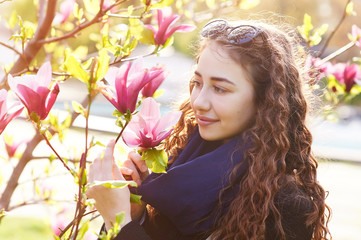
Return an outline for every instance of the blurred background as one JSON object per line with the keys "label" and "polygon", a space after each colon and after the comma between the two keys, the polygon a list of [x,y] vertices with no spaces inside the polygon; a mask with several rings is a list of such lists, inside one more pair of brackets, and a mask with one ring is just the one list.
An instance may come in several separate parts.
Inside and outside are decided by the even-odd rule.
{"label": "blurred background", "polygon": [[[327,202],[332,209],[332,217],[329,227],[335,240],[357,240],[361,238],[361,95],[347,104],[343,104],[332,109],[333,121],[327,120],[320,114],[323,110],[321,104],[308,121],[314,137],[313,149],[319,160],[318,179],[328,192]],[[252,0],[243,2],[248,5],[241,9],[228,8],[220,9],[211,9],[204,5],[203,13],[192,21],[200,27],[209,19],[221,16],[229,19],[248,18],[266,18],[271,16],[278,21],[285,21],[297,26],[302,25],[305,12],[312,17],[312,24],[318,27],[325,23],[329,25],[325,37],[329,36],[342,17],[347,0]],[[70,200],[63,197],[75,195],[76,187],[71,180],[67,178],[60,164],[54,163],[51,167],[56,176],[44,182],[42,191],[56,187],[56,196],[64,200],[64,208],[54,207],[49,204],[33,204],[12,210],[0,225],[0,239],[51,239],[50,223],[52,216],[66,215],[64,209],[72,208],[67,205]],[[198,32],[175,34],[175,40],[174,45],[163,50],[159,56],[153,56],[145,58],[145,64],[150,67],[159,64],[164,64],[171,73],[160,88],[165,90],[164,94],[158,98],[164,112],[177,105],[186,95],[188,81],[193,72],[194,60],[194,46],[197,40]],[[114,125],[115,119],[112,115],[113,107],[100,95],[96,100],[91,112],[90,125],[92,133],[101,141],[107,141],[117,135],[119,129]],[[0,42],[7,42],[11,35],[7,29],[4,19],[8,18],[11,9],[16,9],[23,19],[33,20],[35,17],[31,1],[19,0],[8,1],[0,5]],[[29,180],[48,170],[43,168],[42,159],[31,163],[27,166],[12,200],[13,204],[21,203],[36,191]],[[87,95],[87,88],[79,81],[71,79],[61,84],[61,90],[55,106],[61,115],[67,105],[71,105],[72,100],[80,101]],[[354,9],[358,16],[347,16],[330,43],[323,57],[348,43],[347,33],[349,33],[353,24],[361,26],[361,0],[354,0]],[[22,119],[17,119],[9,124],[5,132],[20,132],[23,140],[35,133],[30,123]],[[67,142],[69,146],[78,144],[82,139],[84,120],[79,117],[68,134]],[[4,74],[1,69],[18,57],[11,51],[0,45],[0,78]],[[346,62],[356,56],[360,57],[360,48],[354,46],[334,60]],[[0,167],[3,174],[0,178],[0,193],[3,189],[4,183],[15,164],[2,163],[0,157]],[[183,6],[183,13],[186,17],[192,9],[189,1],[176,1],[172,6],[174,11]],[[90,28],[74,40],[74,45],[76,41],[86,42],[94,29]],[[44,144],[37,147],[37,154],[41,156],[50,151]],[[141,46],[132,53],[136,56],[149,51],[148,46]],[[6,155],[4,147],[0,141],[0,156]],[[95,221],[95,230],[102,221]],[[90,52],[94,46],[89,46]],[[316,46],[314,52],[320,49]],[[322,41],[319,46],[324,46]]]}

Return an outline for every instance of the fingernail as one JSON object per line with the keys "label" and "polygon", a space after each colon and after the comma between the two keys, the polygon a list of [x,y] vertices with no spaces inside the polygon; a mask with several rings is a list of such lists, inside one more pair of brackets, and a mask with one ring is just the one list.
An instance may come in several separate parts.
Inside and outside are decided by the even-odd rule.
{"label": "fingernail", "polygon": [[143,165],[142,168],[143,173],[144,172],[148,170],[147,166]]}

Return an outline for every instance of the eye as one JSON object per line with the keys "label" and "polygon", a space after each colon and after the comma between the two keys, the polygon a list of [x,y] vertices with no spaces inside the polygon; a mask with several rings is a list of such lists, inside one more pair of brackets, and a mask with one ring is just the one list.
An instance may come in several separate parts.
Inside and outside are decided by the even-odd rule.
{"label": "eye", "polygon": [[202,86],[202,84],[200,80],[194,79],[193,79],[191,83],[192,83],[194,87],[198,87],[197,88]]}
{"label": "eye", "polygon": [[214,86],[214,90],[215,92],[220,94],[228,92],[227,91],[227,90],[223,88],[216,86]]}

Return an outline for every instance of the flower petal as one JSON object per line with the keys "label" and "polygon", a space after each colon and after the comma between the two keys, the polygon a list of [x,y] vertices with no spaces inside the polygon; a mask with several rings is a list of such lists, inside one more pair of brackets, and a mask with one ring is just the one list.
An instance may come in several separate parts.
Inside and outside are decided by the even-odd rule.
{"label": "flower petal", "polygon": [[[41,95],[26,86],[19,84],[17,87],[21,96],[22,97],[18,96],[27,109],[29,114],[29,116],[32,112],[36,112],[40,117],[42,114],[44,110],[45,112],[45,99],[43,99]],[[49,88],[48,91],[50,92]]]}
{"label": "flower petal", "polygon": [[139,113],[141,116],[149,125],[154,126],[160,118],[161,116],[159,107],[155,100],[152,98],[150,97],[143,100],[141,109]]}
{"label": "flower petal", "polygon": [[182,114],[180,111],[174,111],[176,112],[171,112],[167,114],[160,119],[155,127],[154,129],[153,127],[153,135],[157,136],[160,132],[173,126],[178,122]]}
{"label": "flower petal", "polygon": [[197,27],[193,25],[181,25],[176,27],[175,27],[171,29],[171,30],[166,33],[165,37],[166,39],[170,37],[175,32],[188,32],[192,31]]}
{"label": "flower petal", "polygon": [[139,138],[134,132],[125,130],[122,135],[123,140],[126,145],[130,147],[138,147],[140,143],[140,139]]}
{"label": "flower petal", "polygon": [[41,86],[49,87],[50,83],[51,83],[52,75],[52,69],[51,65],[49,61],[47,61],[42,65],[37,73],[37,78],[36,82],[37,81],[40,87]]}

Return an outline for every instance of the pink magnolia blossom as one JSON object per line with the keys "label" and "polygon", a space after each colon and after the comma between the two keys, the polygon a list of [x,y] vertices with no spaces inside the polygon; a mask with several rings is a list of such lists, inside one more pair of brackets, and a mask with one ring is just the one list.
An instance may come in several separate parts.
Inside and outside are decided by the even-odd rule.
{"label": "pink magnolia blossom", "polygon": [[57,13],[54,19],[54,24],[62,23],[60,24],[62,24],[66,22],[70,15],[73,11],[74,10],[75,0],[65,0],[60,4],[60,8],[59,13]]}
{"label": "pink magnolia blossom", "polygon": [[117,110],[123,113],[127,113],[128,108],[132,113],[135,110],[138,97],[140,91],[148,82],[152,80],[149,76],[149,71],[142,66],[142,60],[138,59],[137,61],[124,63],[120,68],[110,67],[105,77],[106,82],[110,85],[106,86],[100,82],[100,86],[104,88],[103,89],[102,93],[113,105]]}
{"label": "pink magnolia blossom", "polygon": [[56,99],[59,92],[59,87],[57,83],[54,84],[51,90],[49,88],[52,78],[52,70],[50,62],[45,62],[40,68],[36,76],[34,75],[26,75],[19,77],[14,78],[9,74],[8,82],[10,87],[15,93],[27,109],[30,117],[32,117],[32,113],[36,113],[40,120],[44,120],[48,115]]}
{"label": "pink magnolia blossom", "polygon": [[361,30],[357,25],[353,25],[352,28],[351,32],[352,36],[356,41],[356,43],[355,44],[360,47],[361,47]]}
{"label": "pink magnolia blossom", "polygon": [[[5,89],[1,89],[0,92],[0,134],[2,133],[10,121],[16,117],[22,112],[23,108],[24,107],[20,107],[17,103],[12,106],[8,109],[7,108],[7,102],[6,104],[7,98],[7,93],[8,93]],[[13,113],[9,114],[8,111],[11,110],[11,111],[15,110]]]}
{"label": "pink magnolia blossom", "polygon": [[7,153],[9,157],[10,158],[14,157],[16,152],[21,145],[28,142],[30,140],[24,139],[17,141],[13,141],[12,137],[10,138],[4,137],[5,148]]}
{"label": "pink magnolia blossom", "polygon": [[69,208],[67,207],[65,207],[61,209],[55,214],[53,213],[51,216],[50,222],[51,228],[54,234],[54,235],[59,236],[62,231],[62,229],[63,231],[68,224],[69,224],[70,220],[68,216]]}
{"label": "pink magnolia blossom", "polygon": [[[104,0],[102,9],[104,10],[108,8],[113,4],[111,0]],[[111,14],[112,13],[116,11],[115,7],[112,7],[110,10]]]}
{"label": "pink magnolia blossom", "polygon": [[306,79],[308,79],[309,83],[312,84],[316,83],[319,80],[329,74],[332,68],[332,64],[329,62],[322,63],[322,61],[320,58],[316,58],[310,55],[308,55],[306,59],[305,66],[306,70]]}
{"label": "pink magnolia blossom", "polygon": [[155,94],[154,93],[158,88],[167,76],[168,76],[169,72],[164,69],[163,67],[158,66],[156,67],[152,67],[149,71],[151,81],[145,85],[141,92],[144,97],[151,97]]}
{"label": "pink magnolia blossom", "polygon": [[163,16],[163,11],[158,9],[157,11],[158,25],[158,29],[156,29],[152,26],[150,25],[146,25],[146,27],[152,30],[154,34],[154,38],[156,46],[157,45],[164,45],[169,37],[171,37],[174,32],[186,32],[191,31],[195,29],[195,26],[191,25],[182,25],[175,27],[173,27],[175,23],[179,20],[181,16],[177,15]]}
{"label": "pink magnolia blossom", "polygon": [[129,147],[133,147],[152,148],[156,146],[164,139],[169,136],[173,129],[168,129],[176,124],[181,116],[181,112],[178,111],[169,113],[162,117],[161,118],[159,106],[153,98],[148,98],[143,101],[142,106],[140,112],[133,117],[123,134],[123,140]]}
{"label": "pink magnolia blossom", "polygon": [[345,90],[348,94],[350,92],[352,88],[356,83],[361,81],[361,72],[360,68],[357,64],[353,64],[349,65],[342,63],[338,63],[333,66],[333,71],[332,73],[335,77],[340,83],[345,84]]}

